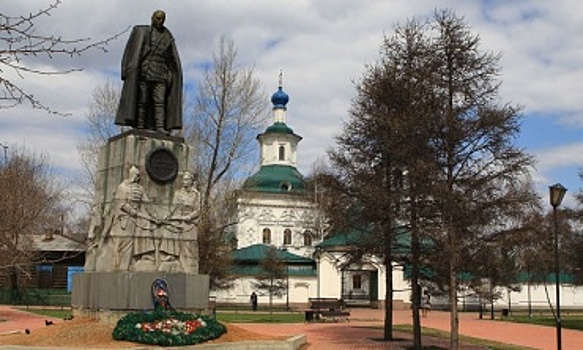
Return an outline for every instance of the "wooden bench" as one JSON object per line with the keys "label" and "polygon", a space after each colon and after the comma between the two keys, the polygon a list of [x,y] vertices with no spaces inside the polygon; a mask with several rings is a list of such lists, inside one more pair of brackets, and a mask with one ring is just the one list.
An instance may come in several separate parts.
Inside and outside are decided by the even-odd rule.
{"label": "wooden bench", "polygon": [[345,304],[343,300],[328,298],[310,298],[310,309],[306,311],[306,322],[317,321],[325,322],[329,320],[336,322],[343,320],[349,321],[350,312],[345,310]]}

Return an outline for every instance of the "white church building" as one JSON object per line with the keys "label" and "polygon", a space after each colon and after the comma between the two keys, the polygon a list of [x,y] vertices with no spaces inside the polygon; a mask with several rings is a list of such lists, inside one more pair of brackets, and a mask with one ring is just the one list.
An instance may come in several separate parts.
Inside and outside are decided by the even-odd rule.
{"label": "white church building", "polygon": [[[273,300],[274,304],[298,308],[307,308],[310,298],[326,298],[343,299],[347,304],[374,307],[383,307],[385,300],[385,277],[387,272],[380,259],[370,256],[358,264],[348,263],[346,252],[351,244],[350,237],[341,235],[327,235],[322,215],[315,204],[314,195],[303,176],[297,169],[301,136],[295,133],[286,123],[286,113],[289,96],[284,92],[280,83],[278,90],[271,97],[273,108],[273,124],[257,137],[260,149],[260,169],[245,181],[238,200],[237,223],[233,233],[237,243],[233,256],[237,278],[232,289],[211,292],[217,303],[230,304],[248,304],[250,293],[259,291],[254,289],[255,276],[259,273],[259,262],[263,259],[268,248],[273,246],[278,252],[278,258],[286,263],[287,294]],[[550,279],[547,283],[527,285],[524,281],[520,292],[507,293],[504,289],[496,288],[502,297],[495,302],[494,309],[519,308],[548,309],[548,300],[555,300],[555,287]],[[393,305],[397,308],[409,308],[411,299],[411,287],[403,267],[399,265],[393,265]],[[583,308],[583,289],[564,282],[560,289],[563,308]],[[473,304],[472,310],[476,308],[478,300],[471,291],[460,291],[458,302],[461,310]],[[447,300],[436,296],[432,299],[436,307],[446,308]],[[268,303],[268,296],[259,294],[259,305]]]}
{"label": "white church building", "polygon": [[[234,254],[235,269],[239,276],[232,289],[213,292],[217,303],[248,303],[250,294],[255,291],[254,284],[259,262],[265,255],[265,251],[271,246],[278,250],[278,258],[286,263],[287,293],[272,302],[295,307],[307,307],[310,298],[332,298],[345,300],[348,304],[355,303],[376,307],[384,301],[385,290],[384,283],[386,271],[380,262],[373,258],[357,266],[346,264],[346,242],[338,237],[327,239],[322,216],[315,204],[314,196],[302,174],[298,171],[299,143],[302,139],[286,122],[286,113],[289,97],[280,86],[272,96],[273,112],[273,124],[257,137],[260,149],[260,169],[245,181],[238,202],[237,223],[234,234],[238,246]],[[409,300],[409,288],[402,269],[398,267],[393,272],[396,292],[393,299],[402,305]],[[267,296],[259,294],[259,303],[267,300]]]}

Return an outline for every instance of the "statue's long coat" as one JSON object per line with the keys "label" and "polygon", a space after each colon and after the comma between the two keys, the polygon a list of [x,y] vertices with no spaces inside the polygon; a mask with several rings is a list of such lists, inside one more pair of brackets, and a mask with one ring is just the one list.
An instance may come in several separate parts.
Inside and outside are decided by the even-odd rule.
{"label": "statue's long coat", "polygon": [[[123,57],[121,70],[124,83],[115,122],[117,125],[137,127],[137,116],[139,93],[140,69],[142,58],[149,46],[151,27],[146,25],[135,26],[126,45]],[[182,88],[183,86],[181,65],[176,45],[171,33],[165,28],[172,38],[170,45],[172,60],[168,62],[169,68],[172,74],[172,80],[171,84],[168,88],[166,99],[166,107],[165,130],[182,129]],[[153,120],[152,111],[148,111],[146,118],[147,127],[153,128]]]}

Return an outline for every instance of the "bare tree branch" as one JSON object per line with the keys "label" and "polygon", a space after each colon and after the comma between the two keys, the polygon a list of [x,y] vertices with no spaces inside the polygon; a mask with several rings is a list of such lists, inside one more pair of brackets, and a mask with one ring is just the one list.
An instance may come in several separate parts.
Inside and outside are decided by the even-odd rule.
{"label": "bare tree branch", "polygon": [[72,68],[60,70],[47,70],[34,68],[26,63],[30,58],[44,57],[50,59],[59,56],[77,57],[91,50],[106,52],[108,44],[128,31],[129,27],[121,32],[102,40],[94,41],[90,38],[67,39],[60,36],[38,34],[36,22],[43,17],[48,16],[60,5],[61,1],[57,0],[55,2],[33,13],[14,16],[0,13],[0,109],[10,108],[28,102],[33,108],[43,110],[50,114],[66,115],[51,108],[35,97],[33,93],[27,91],[17,82],[7,77],[8,70],[15,73],[19,79],[24,79],[29,75],[61,75],[83,70],[79,68]]}

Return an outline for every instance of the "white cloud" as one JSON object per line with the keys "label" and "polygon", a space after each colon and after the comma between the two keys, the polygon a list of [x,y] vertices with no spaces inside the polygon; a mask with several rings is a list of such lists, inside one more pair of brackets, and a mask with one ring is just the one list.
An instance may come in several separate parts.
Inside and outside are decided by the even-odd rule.
{"label": "white cloud", "polygon": [[[312,162],[333,145],[333,135],[340,133],[355,91],[352,81],[361,77],[365,64],[376,61],[383,34],[392,34],[393,26],[413,17],[425,18],[439,8],[451,8],[466,19],[472,30],[482,38],[482,49],[502,53],[502,100],[525,105],[526,123],[535,123],[541,117],[558,119],[553,122],[571,127],[583,128],[583,109],[580,102],[583,89],[583,36],[583,22],[579,19],[583,3],[564,0],[540,2],[528,1],[466,1],[308,0],[288,2],[228,0],[205,0],[196,2],[125,0],[81,1],[65,0],[50,16],[44,19],[38,29],[42,33],[57,33],[69,38],[103,39],[136,24],[148,24],[152,12],[159,8],[167,11],[167,25],[176,38],[188,83],[194,84],[200,73],[200,63],[209,60],[221,35],[234,38],[241,60],[255,63],[257,75],[263,82],[268,93],[275,91],[280,68],[284,70],[284,88],[289,95],[288,124],[304,138],[299,149],[301,171],[307,172]],[[55,165],[71,171],[79,168],[75,146],[93,89],[109,79],[118,80],[121,56],[129,33],[108,45],[108,52],[93,51],[77,58],[57,57],[51,60],[41,57],[34,62],[48,68],[83,67],[85,71],[64,76],[29,76],[21,82],[48,106],[73,115],[67,118],[51,116],[25,105],[8,110],[0,110],[0,143],[25,144],[49,154]],[[554,174],[553,169],[570,169],[583,162],[581,144],[570,145],[558,135],[550,135],[554,140],[552,149],[534,150],[540,162],[535,178],[542,182]],[[27,2],[8,0],[3,3],[2,13],[18,15],[34,11],[53,1]]]}

